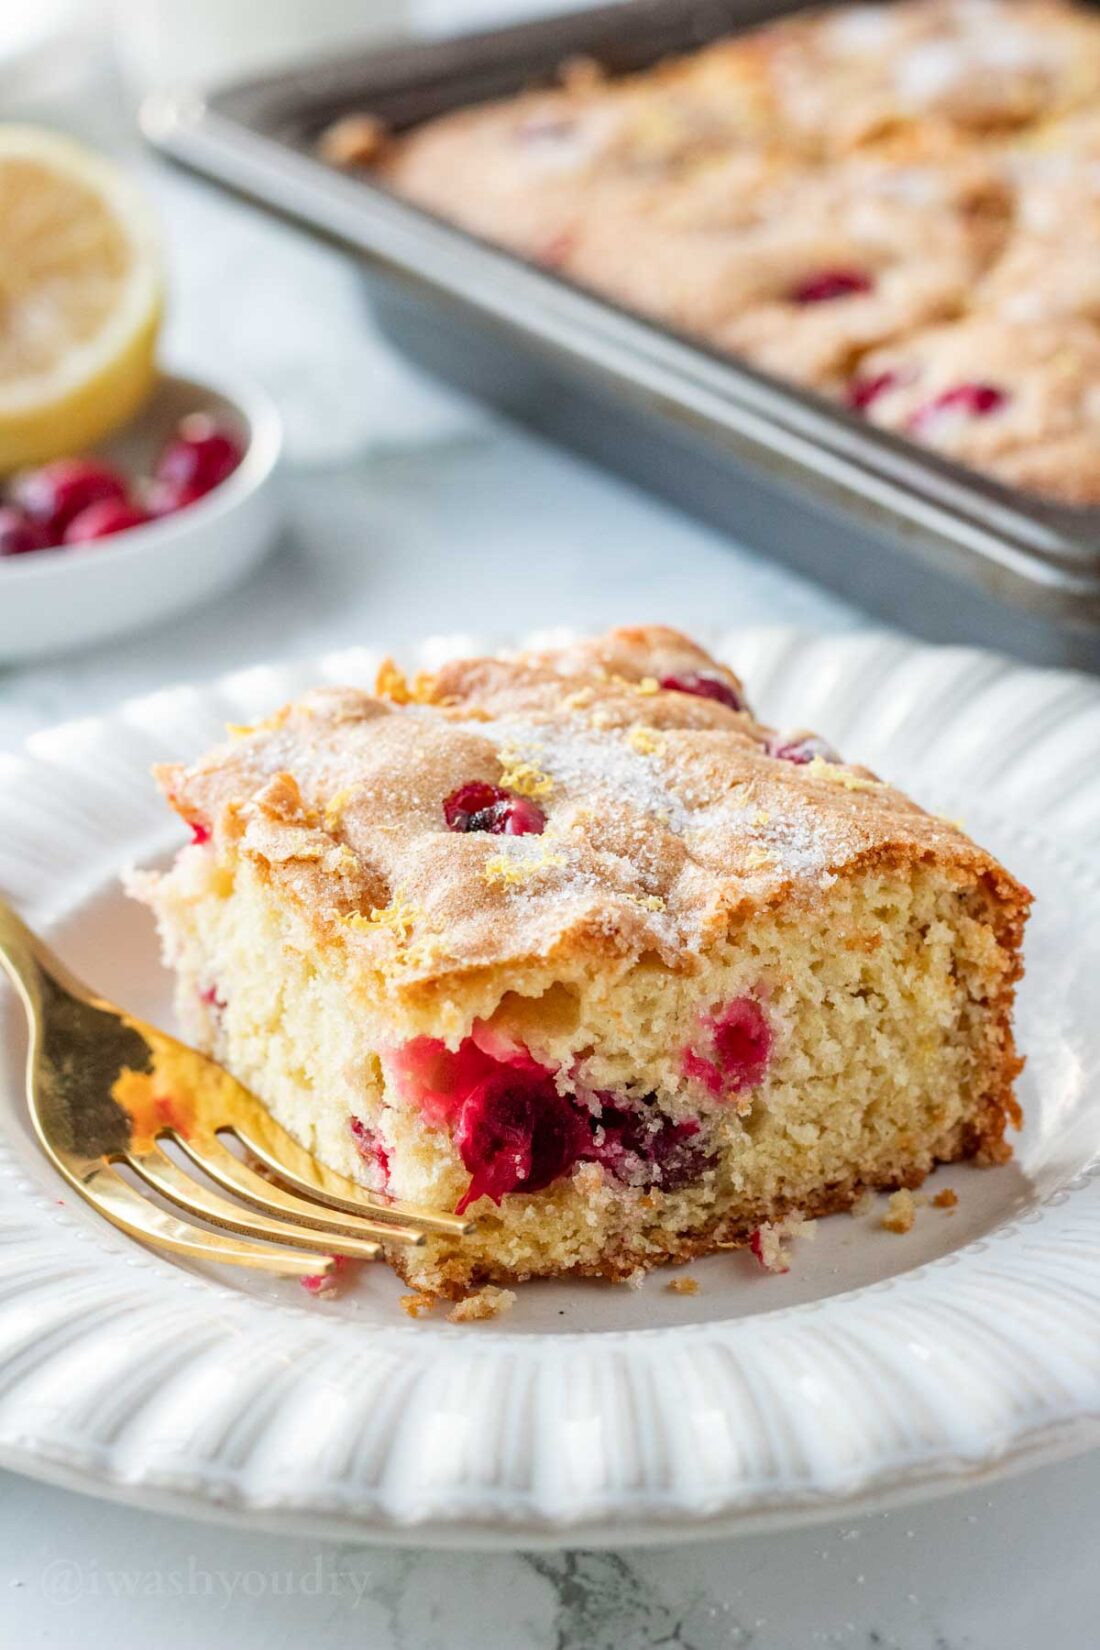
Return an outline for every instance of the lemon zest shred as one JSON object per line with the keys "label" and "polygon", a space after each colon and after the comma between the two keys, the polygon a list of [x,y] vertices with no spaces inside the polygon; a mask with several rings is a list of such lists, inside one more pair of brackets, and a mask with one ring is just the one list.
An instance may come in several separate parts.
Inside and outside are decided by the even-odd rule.
{"label": "lemon zest shred", "polygon": [[545,870],[564,867],[567,861],[563,855],[548,850],[538,857],[519,859],[502,853],[491,856],[484,864],[482,874],[486,882],[506,887],[524,885]]}
{"label": "lemon zest shred", "polygon": [[642,755],[653,755],[661,749],[664,742],[661,736],[651,728],[638,724],[631,728],[627,735],[627,743],[637,752]]}
{"label": "lemon zest shred", "polygon": [[667,910],[666,902],[663,898],[657,895],[642,896],[628,893],[625,897],[630,904],[647,911],[657,913]]}
{"label": "lemon zest shred", "polygon": [[521,752],[515,747],[503,747],[498,754],[502,768],[501,785],[517,794],[533,798],[548,796],[553,788],[553,779],[532,762],[524,759]]}
{"label": "lemon zest shred", "polygon": [[339,828],[346,810],[355,793],[352,787],[346,787],[334,793],[325,806],[323,820],[326,831],[333,832]]}
{"label": "lemon zest shred", "polygon": [[806,770],[809,776],[827,779],[852,791],[873,791],[883,788],[883,782],[876,779],[865,778],[840,765],[830,762],[819,756],[815,756],[808,765]]}
{"label": "lemon zest shred", "polygon": [[369,914],[353,913],[344,919],[346,926],[357,932],[370,931],[390,931],[399,946],[404,946],[412,933],[416,921],[422,914],[419,908],[414,906],[407,901],[402,891],[398,890],[389,906],[372,908]]}

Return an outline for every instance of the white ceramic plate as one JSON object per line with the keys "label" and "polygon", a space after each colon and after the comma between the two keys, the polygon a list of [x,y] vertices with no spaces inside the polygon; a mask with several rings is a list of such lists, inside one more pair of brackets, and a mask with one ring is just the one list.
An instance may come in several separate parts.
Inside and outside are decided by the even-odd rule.
{"label": "white ceramic plate", "polygon": [[156,452],[182,417],[197,410],[230,416],[246,434],[246,452],[237,470],[207,496],[172,515],[86,547],[63,548],[0,560],[0,664],[91,645],[154,623],[203,601],[241,579],[272,546],[279,527],[276,470],[282,443],[281,418],[270,399],[250,385],[204,382],[165,373],[136,421],[96,450],[129,474],[148,475]]}
{"label": "white ceramic plate", "polygon": [[[673,1296],[659,1273],[639,1291],[602,1285],[528,1285],[509,1317],[481,1326],[407,1321],[396,1306],[402,1285],[378,1267],[341,1299],[315,1302],[290,1283],[191,1270],[137,1249],[63,1194],[32,1143],[21,1103],[21,1031],[9,993],[0,1010],[0,1462],[142,1504],[323,1533],[425,1543],[516,1546],[662,1541],[831,1514],[963,1483],[1100,1440],[1100,875],[1100,684],[1076,676],[1028,671],[978,652],[935,650],[888,637],[810,638],[785,631],[723,637],[719,649],[745,673],[760,713],[781,725],[810,724],[938,809],[961,818],[1038,893],[1018,1024],[1029,1062],[1021,1091],[1027,1119],[1014,1165],[991,1172],[959,1167],[937,1178],[960,1193],[955,1214],[924,1208],[907,1237],[885,1234],[870,1217],[825,1220],[785,1277],[764,1274],[743,1254],[691,1265],[701,1293]],[[195,754],[230,721],[250,720],[317,680],[371,680],[377,660],[356,652],[305,666],[253,670],[208,687],[174,689],[34,738],[25,757],[0,758],[0,888],[100,987],[154,1018],[170,1014],[146,915],[117,891],[120,866],[165,855],[177,840],[146,775],[152,760]]]}

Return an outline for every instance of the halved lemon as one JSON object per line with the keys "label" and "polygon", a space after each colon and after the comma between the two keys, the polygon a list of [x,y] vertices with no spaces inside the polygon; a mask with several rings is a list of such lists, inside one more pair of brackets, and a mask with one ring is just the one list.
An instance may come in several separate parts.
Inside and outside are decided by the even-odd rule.
{"label": "halved lemon", "polygon": [[59,134],[26,126],[0,125],[0,473],[80,451],[96,443],[135,414],[154,383],[156,346],[163,306],[162,264],[156,227],[142,195],[116,168]]}

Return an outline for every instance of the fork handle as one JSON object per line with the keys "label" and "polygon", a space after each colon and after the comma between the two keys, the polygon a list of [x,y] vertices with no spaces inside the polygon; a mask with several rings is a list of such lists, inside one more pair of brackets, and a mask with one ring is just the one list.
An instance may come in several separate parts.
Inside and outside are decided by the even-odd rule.
{"label": "fork handle", "polygon": [[56,955],[22,920],[4,900],[0,898],[0,961],[28,1008],[32,1009],[40,1001],[43,975],[65,988],[86,999],[89,991],[72,975]]}

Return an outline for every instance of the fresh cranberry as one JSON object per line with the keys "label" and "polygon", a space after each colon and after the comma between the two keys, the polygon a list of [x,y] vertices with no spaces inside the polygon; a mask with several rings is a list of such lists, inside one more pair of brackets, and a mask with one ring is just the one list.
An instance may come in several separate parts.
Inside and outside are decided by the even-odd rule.
{"label": "fresh cranberry", "polygon": [[704,1149],[699,1139],[700,1125],[694,1119],[675,1123],[644,1102],[634,1109],[618,1106],[600,1096],[603,1103],[600,1117],[595,1126],[592,1156],[621,1182],[638,1187],[657,1187],[666,1191],[675,1191],[697,1181],[715,1159]]}
{"label": "fresh cranberry", "polygon": [[147,486],[144,496],[145,507],[152,518],[157,519],[173,514],[189,506],[205,495],[205,491],[192,485],[188,486],[178,486],[169,482],[154,480]]}
{"label": "fresh cranberry", "polygon": [[587,1123],[570,1101],[559,1094],[550,1074],[505,1068],[488,1077],[469,1094],[460,1112],[454,1138],[463,1162],[471,1175],[471,1183],[455,1208],[459,1215],[484,1195],[499,1203],[504,1195],[517,1191],[535,1192],[544,1189],[591,1153],[591,1136]]}
{"label": "fresh cranberry", "polygon": [[869,275],[859,269],[838,269],[822,271],[801,281],[791,289],[789,296],[794,303],[806,305],[835,300],[872,292],[875,283]]}
{"label": "fresh cranberry", "polygon": [[898,373],[888,370],[876,374],[855,377],[848,383],[845,393],[845,403],[852,411],[864,412],[882,395],[898,384]]}
{"label": "fresh cranberry", "polygon": [[25,514],[45,528],[55,544],[61,542],[70,523],[92,505],[107,501],[125,502],[128,495],[128,483],[116,470],[96,460],[75,458],[59,460],[35,470],[26,472],[18,478],[12,488],[12,500]]}
{"label": "fresh cranberry", "polygon": [[51,547],[52,541],[50,535],[44,526],[32,520],[21,511],[11,507],[0,507],[0,557],[16,556],[31,553]]}
{"label": "fresh cranberry", "polygon": [[545,827],[545,816],[541,808],[531,800],[485,782],[470,782],[453,791],[443,802],[444,817],[449,830],[462,833],[477,832],[512,835],[541,834]]}
{"label": "fresh cranberry", "polygon": [[201,820],[188,821],[192,836],[192,844],[197,845],[204,845],[210,841],[212,834],[210,826]]}
{"label": "fresh cranberry", "polygon": [[63,544],[70,545],[89,543],[127,531],[147,523],[151,519],[144,510],[122,499],[104,499],[85,508],[70,522],[63,535]]}
{"label": "fresh cranberry", "polygon": [[227,479],[240,465],[244,452],[238,433],[224,421],[206,413],[194,413],[181,420],[175,434],[165,445],[156,463],[154,472],[157,480],[177,490],[181,495],[186,491],[198,496],[207,493]]}
{"label": "fresh cranberry", "polygon": [[357,1151],[365,1163],[376,1168],[380,1171],[383,1186],[389,1181],[390,1161],[389,1154],[378,1134],[359,1118],[353,1115],[349,1119],[349,1126]]}
{"label": "fresh cranberry", "polygon": [[674,691],[709,699],[722,704],[738,713],[746,708],[742,698],[730,683],[718,676],[700,672],[687,672],[661,678],[660,687],[667,691]]}
{"label": "fresh cranberry", "polygon": [[950,417],[967,420],[984,418],[998,412],[1008,403],[1007,393],[991,383],[969,382],[952,387],[917,409],[907,421],[907,428],[914,433],[925,433],[942,420]]}
{"label": "fresh cranberry", "polygon": [[221,998],[216,987],[212,985],[200,992],[200,999],[203,1004],[220,1013],[224,1011],[227,1006],[226,1002]]}
{"label": "fresh cranberry", "polygon": [[832,762],[839,762],[839,755],[828,742],[814,734],[797,735],[780,735],[770,736],[765,748],[769,756],[799,765],[806,765],[817,759]]}
{"label": "fresh cranberry", "polygon": [[683,1052],[682,1065],[685,1075],[701,1082],[717,1098],[727,1098],[758,1085],[765,1075],[771,1054],[773,1037],[766,1015],[756,998],[748,996],[733,1000],[719,1014],[706,1017],[707,1040],[703,1051],[691,1046]]}

